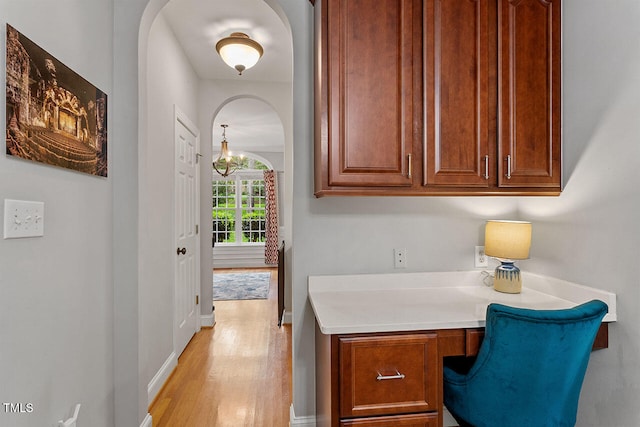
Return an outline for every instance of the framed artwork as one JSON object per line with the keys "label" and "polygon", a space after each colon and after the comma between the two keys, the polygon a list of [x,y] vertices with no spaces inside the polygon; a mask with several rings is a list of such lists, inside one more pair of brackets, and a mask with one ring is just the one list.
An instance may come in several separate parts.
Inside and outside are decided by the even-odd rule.
{"label": "framed artwork", "polygon": [[107,95],[59,61],[7,23],[6,46],[6,151],[7,155],[99,176],[106,177],[108,172],[107,155]]}

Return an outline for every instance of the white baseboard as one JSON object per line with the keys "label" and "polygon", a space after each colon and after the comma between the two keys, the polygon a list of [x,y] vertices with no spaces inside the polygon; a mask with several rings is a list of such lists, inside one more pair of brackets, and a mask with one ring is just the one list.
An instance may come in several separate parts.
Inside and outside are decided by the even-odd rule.
{"label": "white baseboard", "polygon": [[207,315],[201,315],[201,327],[213,327],[215,324],[215,314],[213,311],[211,314]]}
{"label": "white baseboard", "polygon": [[290,420],[289,427],[316,427],[316,421],[315,416],[311,416],[297,417],[295,415],[293,404],[290,407]]}
{"label": "white baseboard", "polygon": [[292,324],[292,312],[290,311],[286,311],[286,309],[283,315],[283,324]]}
{"label": "white baseboard", "polygon": [[140,427],[151,427],[153,426],[151,414],[147,413],[145,418],[141,424],[140,423]]}
{"label": "white baseboard", "polygon": [[175,352],[172,352],[160,369],[154,376],[148,385],[148,405],[150,405],[153,401],[170,375],[177,365],[177,358]]}

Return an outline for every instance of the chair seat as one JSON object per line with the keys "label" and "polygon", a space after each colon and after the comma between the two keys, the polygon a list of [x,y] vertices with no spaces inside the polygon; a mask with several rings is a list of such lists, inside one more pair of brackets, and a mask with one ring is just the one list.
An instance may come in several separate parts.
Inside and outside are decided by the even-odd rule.
{"label": "chair seat", "polygon": [[604,302],[595,300],[570,309],[556,310],[534,310],[511,307],[499,304],[490,304],[487,309],[485,336],[477,357],[470,367],[463,367],[454,361],[445,361],[443,376],[444,382],[444,403],[461,426],[486,427],[545,427],[575,426],[579,396],[594,339],[608,307]]}

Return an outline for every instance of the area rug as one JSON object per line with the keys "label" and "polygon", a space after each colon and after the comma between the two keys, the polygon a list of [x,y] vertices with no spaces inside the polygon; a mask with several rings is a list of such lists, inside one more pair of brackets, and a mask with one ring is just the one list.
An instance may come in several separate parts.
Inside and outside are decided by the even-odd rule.
{"label": "area rug", "polygon": [[268,297],[271,272],[259,272],[257,273],[213,273],[213,300],[238,300],[265,299]]}

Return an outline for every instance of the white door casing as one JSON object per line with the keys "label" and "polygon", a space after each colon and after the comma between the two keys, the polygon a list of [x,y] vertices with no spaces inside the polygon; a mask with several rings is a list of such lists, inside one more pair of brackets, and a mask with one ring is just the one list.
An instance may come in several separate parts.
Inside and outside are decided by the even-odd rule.
{"label": "white door casing", "polygon": [[200,138],[198,128],[175,106],[175,150],[174,227],[175,245],[173,252],[176,257],[175,267],[174,300],[174,350],[176,357],[180,355],[192,337],[199,328],[199,305],[195,303],[200,294],[199,239],[199,174],[198,155]]}

